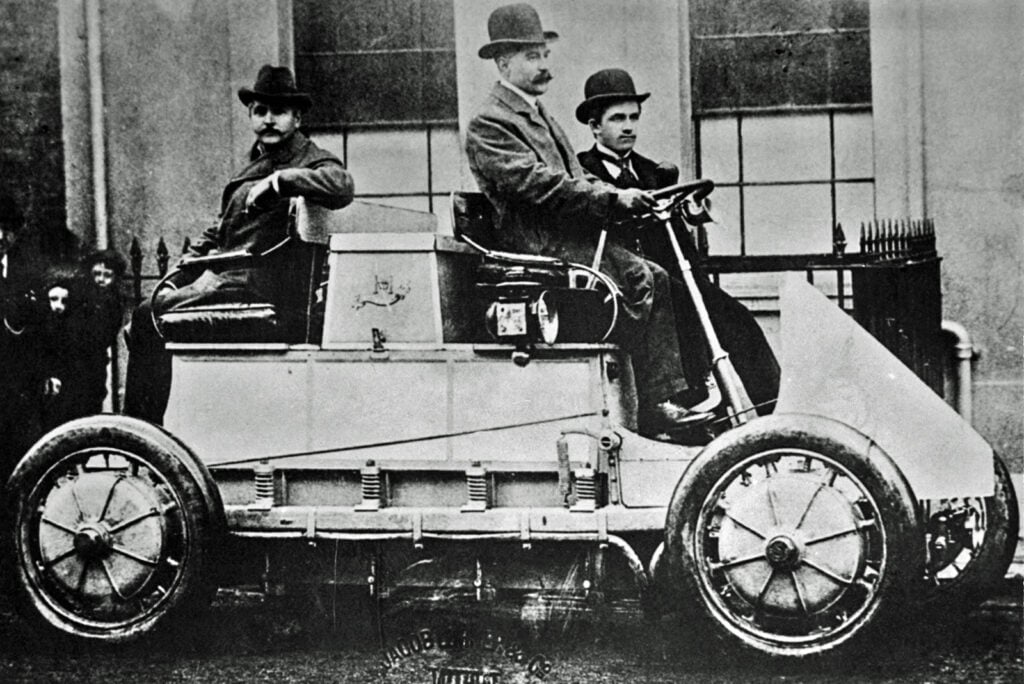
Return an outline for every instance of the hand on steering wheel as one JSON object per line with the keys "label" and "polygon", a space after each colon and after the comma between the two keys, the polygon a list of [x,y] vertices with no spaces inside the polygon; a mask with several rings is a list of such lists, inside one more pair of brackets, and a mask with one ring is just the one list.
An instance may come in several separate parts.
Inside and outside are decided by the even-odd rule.
{"label": "hand on steering wheel", "polygon": [[646,191],[634,188],[619,190],[617,197],[616,206],[624,211],[632,213],[645,213],[656,207],[657,202],[654,195]]}

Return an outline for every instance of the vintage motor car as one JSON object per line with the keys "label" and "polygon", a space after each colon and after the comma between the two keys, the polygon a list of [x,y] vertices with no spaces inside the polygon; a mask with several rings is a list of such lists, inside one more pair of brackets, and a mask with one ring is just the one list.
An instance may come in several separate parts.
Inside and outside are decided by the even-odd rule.
{"label": "vintage motor car", "polygon": [[[717,419],[704,444],[647,439],[636,432],[636,396],[630,357],[606,339],[616,323],[616,287],[594,266],[493,250],[490,207],[481,195],[457,192],[452,198],[454,235],[439,233],[432,214],[360,203],[336,213],[297,203],[293,236],[309,245],[311,286],[308,309],[295,317],[258,302],[171,313],[158,322],[174,354],[174,383],[164,426],[110,414],[68,422],[43,437],[20,461],[7,487],[6,563],[19,611],[38,627],[96,642],[123,642],[197,615],[219,585],[244,584],[280,592],[293,585],[355,586],[380,600],[413,595],[481,603],[515,596],[524,615],[568,599],[684,615],[704,633],[736,648],[774,657],[815,656],[854,648],[914,609],[969,607],[1003,578],[1017,537],[1017,507],[1005,465],[959,415],[822,293],[799,276],[787,280],[781,294],[782,389],[772,415],[758,416],[717,337],[673,228],[681,220],[700,226],[713,183],[701,179],[663,189],[656,209],[636,222],[668,232],[702,321],[714,367],[708,391]],[[221,254],[182,265],[190,269],[259,256]]]}

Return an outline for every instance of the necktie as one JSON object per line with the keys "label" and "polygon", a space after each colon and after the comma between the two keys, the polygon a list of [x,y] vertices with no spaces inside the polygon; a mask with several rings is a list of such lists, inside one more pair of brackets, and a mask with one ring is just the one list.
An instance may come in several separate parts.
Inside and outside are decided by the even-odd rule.
{"label": "necktie", "polygon": [[620,171],[619,175],[616,179],[616,185],[621,188],[641,188],[639,180],[631,168],[630,162],[628,157],[620,157],[599,153],[599,156],[604,160],[618,167]]}
{"label": "necktie", "polygon": [[546,111],[542,103],[538,99],[537,104],[537,110],[548,129],[552,139],[558,151],[563,163],[564,170],[571,176],[572,172],[567,152],[559,140],[559,136],[556,133],[555,128]]}

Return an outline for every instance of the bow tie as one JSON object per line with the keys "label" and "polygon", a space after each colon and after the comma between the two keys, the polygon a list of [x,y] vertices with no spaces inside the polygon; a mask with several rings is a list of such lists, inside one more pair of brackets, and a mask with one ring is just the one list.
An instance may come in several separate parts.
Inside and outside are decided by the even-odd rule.
{"label": "bow tie", "polygon": [[639,180],[631,167],[630,157],[628,155],[623,157],[614,156],[598,151],[598,156],[604,161],[620,168],[620,174],[616,179],[616,186],[627,188],[632,188],[640,187]]}

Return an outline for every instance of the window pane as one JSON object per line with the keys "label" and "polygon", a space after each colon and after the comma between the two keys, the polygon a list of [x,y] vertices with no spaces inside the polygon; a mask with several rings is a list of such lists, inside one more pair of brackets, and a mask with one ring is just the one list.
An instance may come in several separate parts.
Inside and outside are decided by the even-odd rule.
{"label": "window pane", "polygon": [[350,133],[348,141],[349,166],[356,178],[356,189],[359,194],[385,194],[399,191],[405,193],[427,193],[426,135],[425,131],[408,131],[398,130],[386,131],[364,130]]}
{"label": "window pane", "polygon": [[745,117],[743,121],[743,161],[744,181],[787,181],[830,180],[830,160],[828,118],[827,114],[805,115]]}
{"label": "window pane", "polygon": [[737,120],[732,117],[700,120],[700,147],[701,175],[718,183],[737,182],[739,178],[739,160]]}
{"label": "window pane", "polygon": [[864,112],[851,114],[835,113],[834,118],[836,170],[836,177],[840,179],[857,178],[868,178],[874,176],[873,161],[873,139],[872,114]]}
{"label": "window pane", "polygon": [[454,51],[454,17],[452,0],[294,0],[294,16],[297,78],[317,98],[317,105],[306,118],[310,126],[357,123],[397,123],[430,120],[454,120],[457,115],[457,102]]}
{"label": "window pane", "polygon": [[747,254],[831,253],[831,201],[830,190],[827,186],[745,187],[745,217]]}

